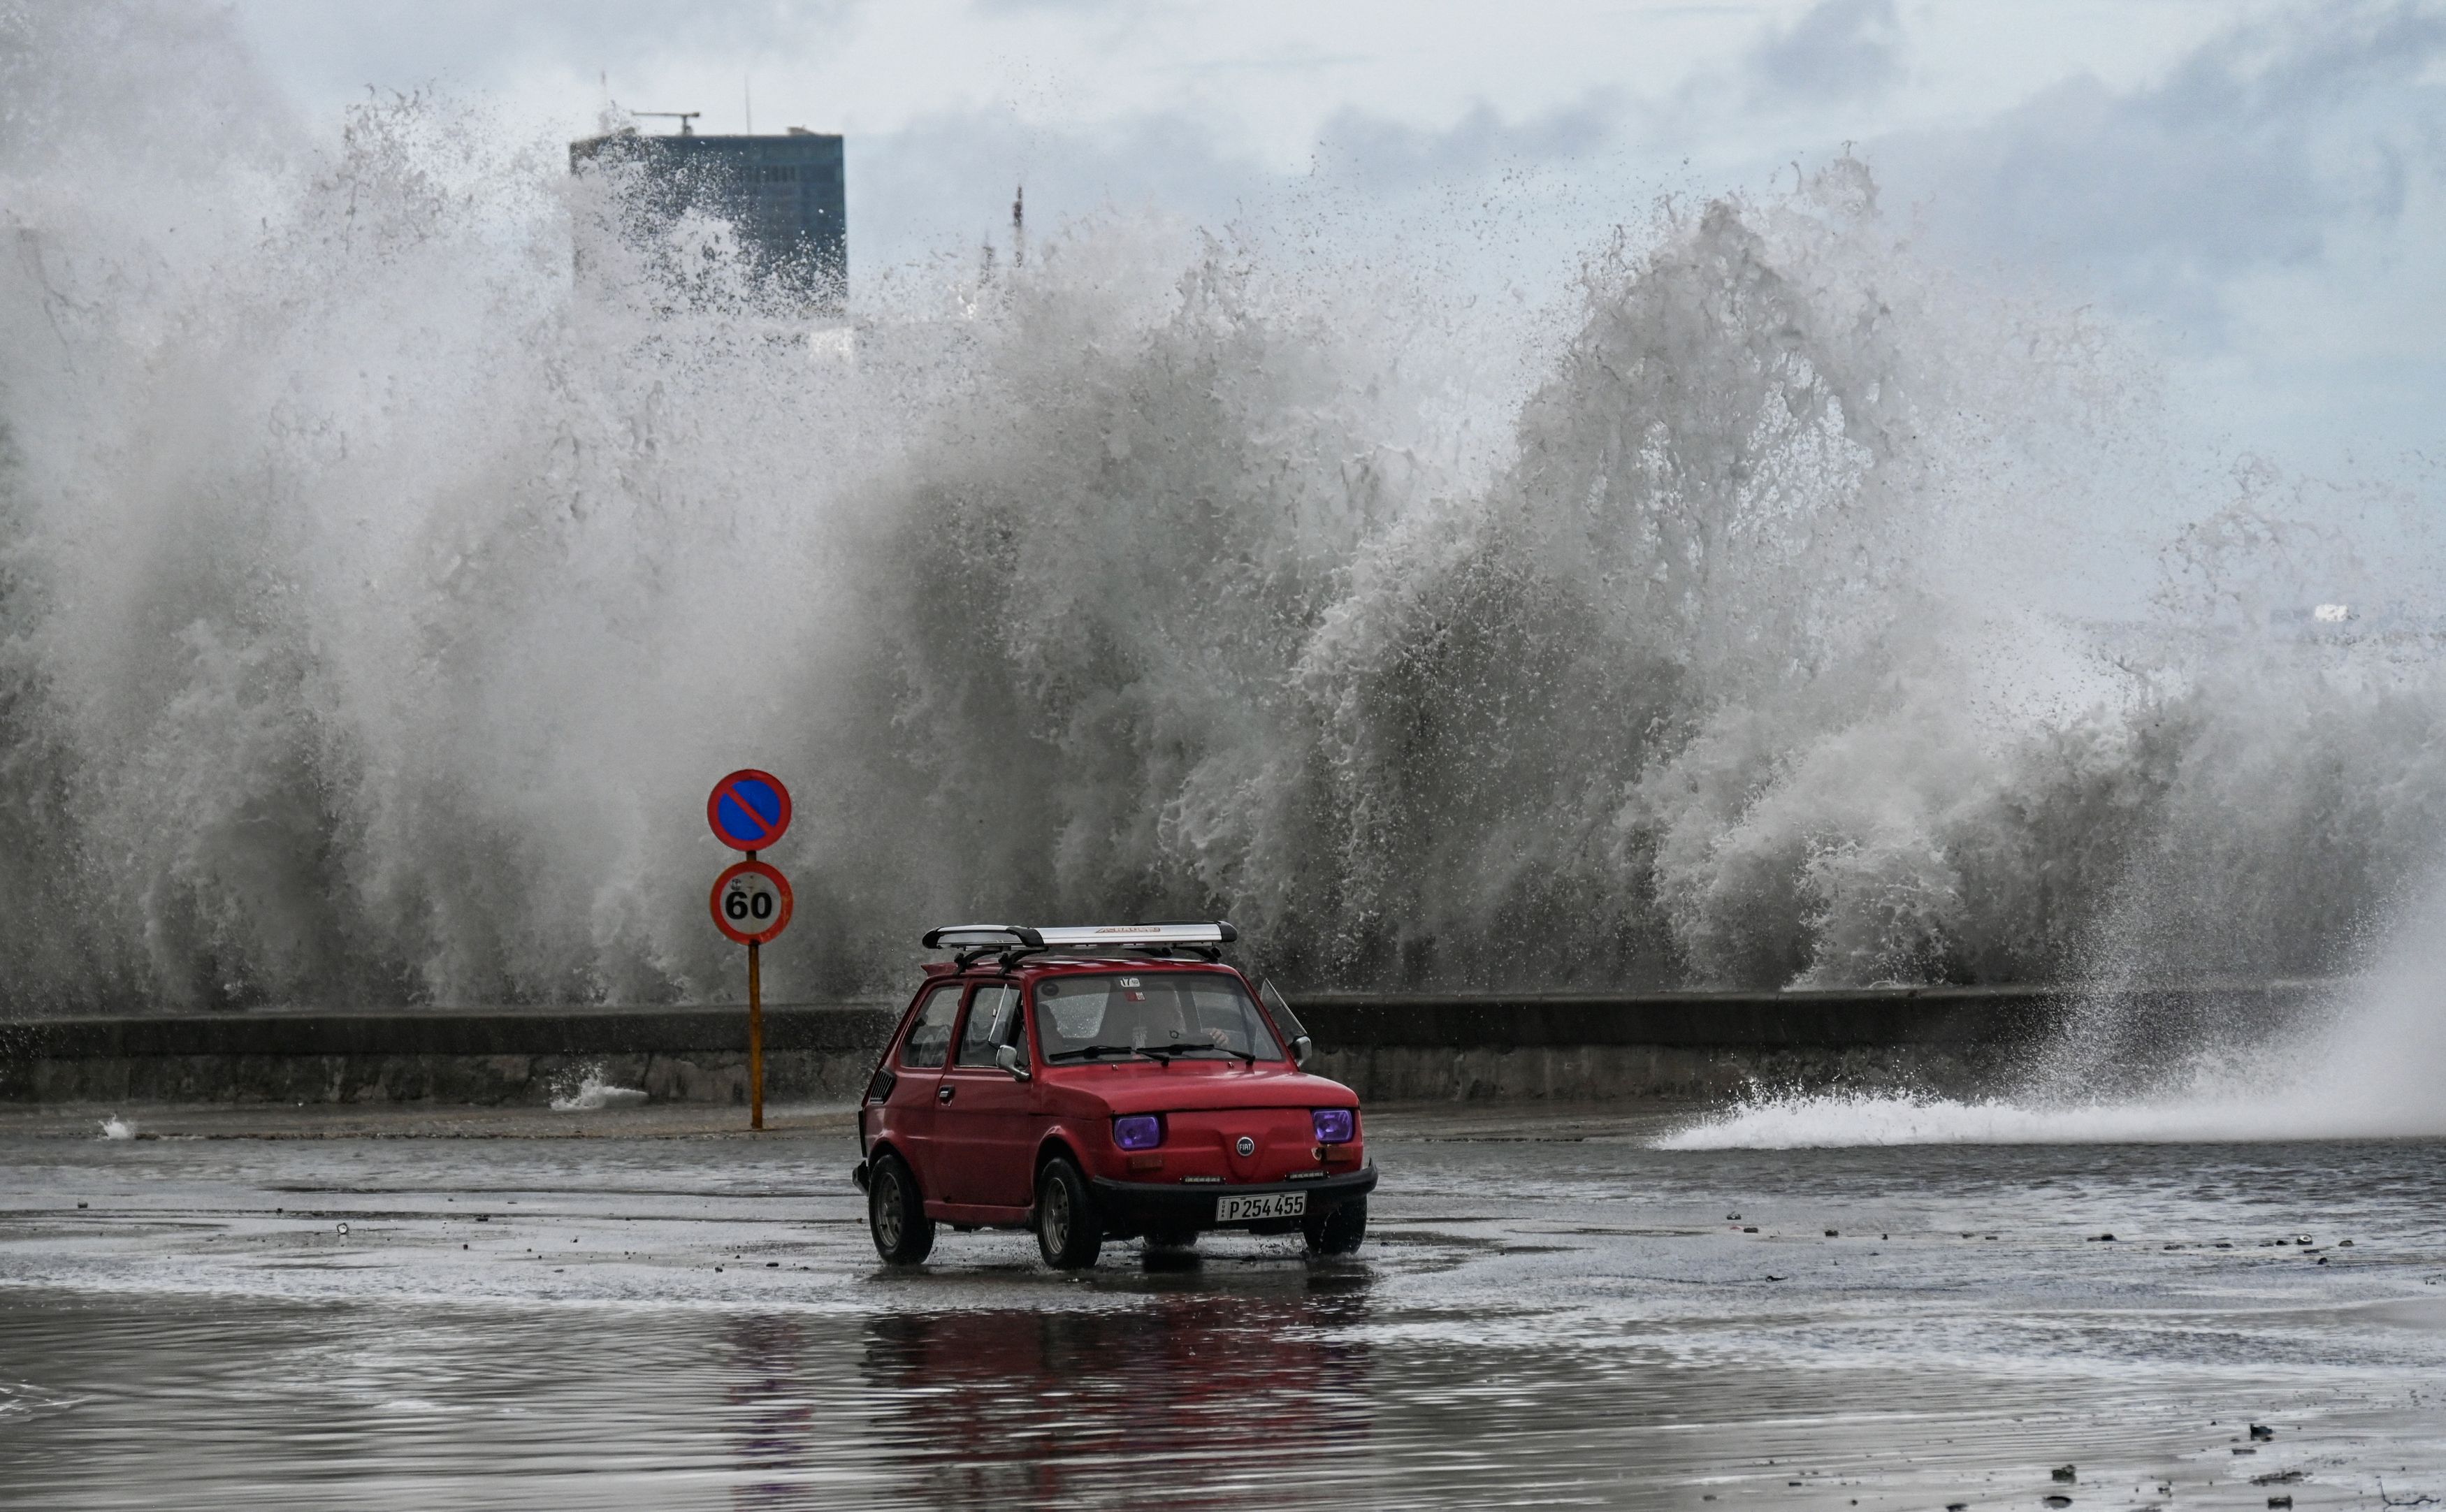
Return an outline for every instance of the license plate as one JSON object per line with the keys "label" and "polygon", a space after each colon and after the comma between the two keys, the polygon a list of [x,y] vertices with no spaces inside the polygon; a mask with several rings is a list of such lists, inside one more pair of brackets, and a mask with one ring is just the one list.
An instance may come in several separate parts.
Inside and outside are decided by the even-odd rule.
{"label": "license plate", "polygon": [[1248,1221],[1298,1217],[1305,1215],[1307,1192],[1289,1192],[1286,1193],[1221,1197],[1217,1199],[1216,1223],[1221,1223]]}

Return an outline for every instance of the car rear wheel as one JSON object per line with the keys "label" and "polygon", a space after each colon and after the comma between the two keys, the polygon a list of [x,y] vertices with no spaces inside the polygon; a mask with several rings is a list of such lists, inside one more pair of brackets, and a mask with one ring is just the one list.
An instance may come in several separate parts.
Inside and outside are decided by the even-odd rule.
{"label": "car rear wheel", "polygon": [[878,1255],[888,1264],[915,1264],[927,1259],[935,1236],[935,1223],[926,1216],[913,1173],[901,1158],[888,1151],[872,1163],[868,1185],[870,1229]]}
{"label": "car rear wheel", "polygon": [[1303,1230],[1308,1249],[1312,1253],[1332,1256],[1351,1254],[1360,1247],[1364,1236],[1366,1222],[1366,1200],[1363,1197],[1346,1202],[1328,1211],[1309,1215],[1303,1221]]}
{"label": "car rear wheel", "polygon": [[1044,1260],[1056,1269],[1083,1269],[1094,1265],[1101,1249],[1102,1238],[1086,1184],[1074,1165],[1065,1158],[1055,1157],[1041,1169],[1038,1184],[1036,1229]]}

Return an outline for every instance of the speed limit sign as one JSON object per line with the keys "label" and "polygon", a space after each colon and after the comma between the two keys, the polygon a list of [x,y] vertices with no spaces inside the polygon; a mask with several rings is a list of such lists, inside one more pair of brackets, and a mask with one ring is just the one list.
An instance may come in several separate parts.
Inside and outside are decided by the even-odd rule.
{"label": "speed limit sign", "polygon": [[787,880],[776,868],[759,861],[745,861],[726,868],[716,881],[709,899],[713,922],[725,936],[740,943],[758,944],[777,938],[789,924],[794,897]]}

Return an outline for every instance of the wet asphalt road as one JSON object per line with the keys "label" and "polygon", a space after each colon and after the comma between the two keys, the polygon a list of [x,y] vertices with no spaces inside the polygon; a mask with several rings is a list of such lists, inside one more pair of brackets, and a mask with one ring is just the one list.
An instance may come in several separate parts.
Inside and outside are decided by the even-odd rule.
{"label": "wet asphalt road", "polygon": [[2446,1153],[2438,1143],[1658,1151],[1654,1115],[1380,1110],[1370,1142],[1385,1179],[1357,1260],[1311,1263],[1293,1241],[1209,1237],[1195,1261],[1153,1262],[1127,1243],[1083,1279],[1044,1271],[1025,1235],[946,1233],[922,1271],[887,1273],[868,1248],[843,1119],[811,1112],[750,1138],[724,1110],[574,1113],[139,1112],[140,1139],[105,1140],[83,1111],[0,1115],[0,1501],[10,1506],[1673,1506],[2088,1507],[2367,1507],[2446,1492]]}

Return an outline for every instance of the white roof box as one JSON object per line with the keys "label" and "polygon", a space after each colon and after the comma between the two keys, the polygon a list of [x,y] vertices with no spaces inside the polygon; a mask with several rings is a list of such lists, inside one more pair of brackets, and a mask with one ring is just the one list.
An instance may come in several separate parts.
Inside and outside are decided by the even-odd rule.
{"label": "white roof box", "polygon": [[1224,944],[1236,942],[1237,930],[1228,922],[1202,922],[1086,926],[1042,926],[1035,931],[1046,948],[1086,948],[1119,946]]}
{"label": "white roof box", "polygon": [[1230,922],[1214,922],[1029,927],[997,923],[946,926],[929,931],[922,939],[927,949],[1021,948],[1033,950],[1120,948],[1178,945],[1219,945],[1236,942],[1237,930]]}

